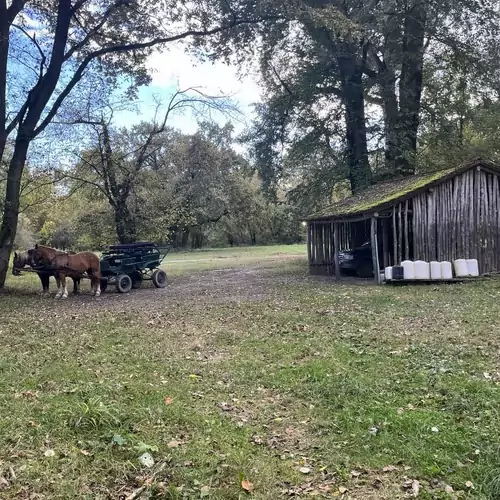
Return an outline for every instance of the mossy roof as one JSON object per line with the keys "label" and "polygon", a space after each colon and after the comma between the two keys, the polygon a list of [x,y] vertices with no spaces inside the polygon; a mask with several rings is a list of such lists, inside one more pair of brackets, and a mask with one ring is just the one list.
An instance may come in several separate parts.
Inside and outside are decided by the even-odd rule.
{"label": "mossy roof", "polygon": [[385,208],[410,198],[424,189],[428,189],[472,168],[482,166],[500,173],[500,166],[489,161],[478,160],[456,167],[420,175],[415,175],[377,183],[358,193],[333,204],[321,211],[308,217],[308,221],[331,219],[337,219],[364,216],[368,216]]}

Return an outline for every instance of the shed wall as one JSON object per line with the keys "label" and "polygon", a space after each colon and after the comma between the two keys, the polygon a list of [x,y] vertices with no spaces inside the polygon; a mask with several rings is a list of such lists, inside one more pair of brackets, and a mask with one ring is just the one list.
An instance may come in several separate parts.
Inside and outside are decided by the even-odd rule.
{"label": "shed wall", "polygon": [[[381,266],[399,263],[404,259],[432,261],[453,260],[459,258],[474,258],[478,260],[481,274],[500,271],[500,184],[498,175],[489,171],[475,168],[420,193],[380,213],[379,226],[378,250]],[[309,223],[308,238],[308,252],[310,271],[316,274],[335,274],[334,261],[334,221],[319,221]],[[339,229],[339,250],[346,250],[362,243],[359,233],[363,228],[363,223],[343,221],[340,218],[337,222]]]}

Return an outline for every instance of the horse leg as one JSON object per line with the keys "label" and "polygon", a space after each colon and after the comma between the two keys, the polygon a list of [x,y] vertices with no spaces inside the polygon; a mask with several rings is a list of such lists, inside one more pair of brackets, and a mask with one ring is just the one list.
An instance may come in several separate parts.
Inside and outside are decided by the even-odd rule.
{"label": "horse leg", "polygon": [[101,293],[100,282],[100,273],[97,269],[97,271],[94,270],[92,274],[94,286],[93,285],[94,291],[94,295],[97,297],[99,297]]}
{"label": "horse leg", "polygon": [[38,275],[42,285],[42,295],[44,295],[48,294],[49,289],[49,285],[50,275],[43,273],[38,273]]}
{"label": "horse leg", "polygon": [[62,290],[62,294],[61,298],[63,299],[67,299],[68,297],[68,293],[66,280],[66,276],[65,274],[61,274]]}
{"label": "horse leg", "polygon": [[80,280],[81,279],[73,278],[72,277],[74,286],[73,291],[74,296],[79,294],[79,290]]}
{"label": "horse leg", "polygon": [[57,299],[61,298],[62,294],[61,278],[59,274],[55,274],[55,275],[57,286],[57,292],[54,298]]}

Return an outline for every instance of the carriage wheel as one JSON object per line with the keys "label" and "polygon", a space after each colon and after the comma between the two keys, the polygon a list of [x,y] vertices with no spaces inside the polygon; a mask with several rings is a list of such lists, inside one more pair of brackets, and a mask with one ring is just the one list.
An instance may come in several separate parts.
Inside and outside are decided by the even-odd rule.
{"label": "carriage wheel", "polygon": [[106,279],[101,279],[100,282],[100,288],[101,292],[104,292],[107,288],[108,284],[108,280]]}
{"label": "carriage wheel", "polygon": [[140,288],[143,280],[143,278],[142,274],[138,271],[133,271],[130,275],[131,280],[132,278],[132,289],[136,289]]}
{"label": "carriage wheel", "polygon": [[160,269],[156,269],[153,273],[152,278],[153,283],[155,287],[160,288],[164,288],[166,284],[167,277],[166,272]]}
{"label": "carriage wheel", "polygon": [[119,293],[128,293],[132,288],[132,280],[129,276],[125,274],[121,274],[116,277],[116,288]]}

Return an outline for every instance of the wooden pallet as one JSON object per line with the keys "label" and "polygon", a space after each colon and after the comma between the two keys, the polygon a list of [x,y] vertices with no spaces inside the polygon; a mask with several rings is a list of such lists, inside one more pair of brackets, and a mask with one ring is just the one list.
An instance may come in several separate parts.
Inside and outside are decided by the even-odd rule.
{"label": "wooden pallet", "polygon": [[393,279],[385,281],[386,284],[394,285],[417,284],[446,284],[457,283],[472,282],[487,279],[483,277],[465,277],[463,278],[456,278],[436,280],[430,279],[401,279],[397,280]]}

